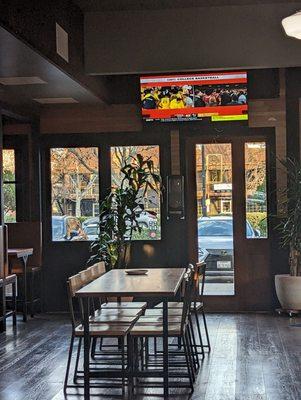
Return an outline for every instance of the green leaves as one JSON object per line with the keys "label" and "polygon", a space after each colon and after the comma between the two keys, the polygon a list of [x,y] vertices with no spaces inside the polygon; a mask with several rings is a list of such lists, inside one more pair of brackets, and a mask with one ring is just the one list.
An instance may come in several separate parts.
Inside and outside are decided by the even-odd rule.
{"label": "green leaves", "polygon": [[123,166],[120,171],[123,176],[120,187],[110,192],[100,205],[99,235],[99,239],[91,244],[90,250],[93,254],[88,262],[104,261],[110,268],[119,268],[124,266],[126,254],[126,250],[132,239],[133,232],[141,230],[136,219],[136,211],[139,209],[144,209],[144,204],[143,199],[148,189],[150,189],[158,193],[161,192],[162,182],[160,175],[155,172],[154,164],[150,157],[145,159],[140,153],[135,157],[131,156],[130,161]]}
{"label": "green leaves", "polygon": [[279,223],[276,227],[277,230],[281,232],[281,243],[284,247],[288,246],[290,248],[291,258],[291,265],[296,265],[291,272],[292,275],[301,275],[301,266],[297,263],[295,261],[296,254],[301,253],[301,164],[297,161],[287,157],[285,160],[280,160],[280,162],[286,171],[288,180],[288,187],[282,191],[284,195],[285,193],[286,199],[283,204],[287,211],[286,215]]}

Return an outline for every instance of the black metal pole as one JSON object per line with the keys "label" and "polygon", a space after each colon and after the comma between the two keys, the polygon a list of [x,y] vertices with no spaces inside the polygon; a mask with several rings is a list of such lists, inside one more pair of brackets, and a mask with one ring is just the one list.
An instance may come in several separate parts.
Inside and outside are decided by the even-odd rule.
{"label": "black metal pole", "polygon": [[164,399],[168,399],[169,395],[169,370],[168,349],[168,300],[165,298],[163,298],[163,366],[164,388]]}
{"label": "black metal pole", "polygon": [[207,216],[206,197],[206,161],[204,144],[201,144],[201,151],[202,169],[201,173],[202,175],[202,216]]}
{"label": "black metal pole", "polygon": [[90,379],[89,362],[90,343],[89,330],[89,300],[88,296],[83,298],[83,302],[84,332],[84,399],[86,400],[90,400],[90,384],[89,377]]}

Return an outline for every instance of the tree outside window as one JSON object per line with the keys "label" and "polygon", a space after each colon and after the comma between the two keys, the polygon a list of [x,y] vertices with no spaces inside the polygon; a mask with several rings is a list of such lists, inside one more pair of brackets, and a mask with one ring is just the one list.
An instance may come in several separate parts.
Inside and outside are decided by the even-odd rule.
{"label": "tree outside window", "polygon": [[17,181],[16,183],[15,168],[15,151],[12,149],[3,149],[3,192],[4,218],[4,222],[7,223],[16,222],[16,187]]}
{"label": "tree outside window", "polygon": [[97,222],[92,219],[97,219],[98,214],[99,196],[98,154],[98,148],[93,147],[89,148],[55,148],[51,149],[51,178],[52,194],[51,198],[52,216],[52,236],[53,240],[94,240],[95,238],[90,235],[87,226]]}

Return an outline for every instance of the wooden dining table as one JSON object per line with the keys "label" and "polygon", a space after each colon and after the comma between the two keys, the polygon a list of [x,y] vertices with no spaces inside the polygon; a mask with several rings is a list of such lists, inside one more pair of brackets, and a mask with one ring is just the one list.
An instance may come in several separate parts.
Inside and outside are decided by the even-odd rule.
{"label": "wooden dining table", "polygon": [[13,268],[16,261],[22,261],[17,266],[21,266],[23,275],[23,300],[22,298],[23,304],[23,321],[26,322],[27,320],[27,301],[28,303],[27,294],[27,265],[28,257],[33,254],[33,248],[8,248],[7,253],[8,257],[9,269],[9,273],[12,273]]}
{"label": "wooden dining table", "polygon": [[85,400],[90,400],[90,377],[97,377],[97,372],[90,371],[90,357],[89,350],[90,346],[89,327],[89,319],[90,307],[89,300],[94,297],[96,298],[111,297],[123,297],[148,298],[157,299],[163,302],[163,370],[159,373],[163,378],[164,394],[164,398],[167,399],[169,395],[168,331],[168,300],[174,297],[177,293],[179,289],[185,273],[185,268],[150,268],[146,275],[128,275],[124,269],[113,269],[84,287],[77,291],[76,296],[81,298],[83,302],[84,347],[84,396]]}

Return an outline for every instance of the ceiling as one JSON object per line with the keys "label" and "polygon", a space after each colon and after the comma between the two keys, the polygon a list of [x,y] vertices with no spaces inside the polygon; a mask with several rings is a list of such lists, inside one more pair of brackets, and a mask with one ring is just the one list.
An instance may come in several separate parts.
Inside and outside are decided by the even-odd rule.
{"label": "ceiling", "polygon": [[[15,85],[0,84],[0,101],[4,109],[8,104],[10,109],[27,116],[39,114],[41,107],[47,107],[47,105],[38,103],[35,99],[52,98],[63,98],[70,102],[70,98],[82,104],[102,104],[102,101],[96,96],[46,59],[34,51],[10,33],[4,29],[0,27],[0,83],[2,78],[31,77],[39,78],[46,83],[26,84],[21,84],[17,80]],[[40,82],[36,78],[35,82]],[[2,80],[3,83],[8,80]]]}
{"label": "ceiling", "polygon": [[73,0],[84,12],[103,11],[139,10],[152,10],[157,9],[180,8],[203,7],[223,6],[238,5],[252,5],[268,3],[293,3],[297,0]]}

